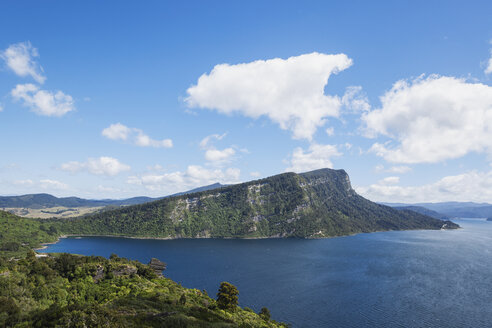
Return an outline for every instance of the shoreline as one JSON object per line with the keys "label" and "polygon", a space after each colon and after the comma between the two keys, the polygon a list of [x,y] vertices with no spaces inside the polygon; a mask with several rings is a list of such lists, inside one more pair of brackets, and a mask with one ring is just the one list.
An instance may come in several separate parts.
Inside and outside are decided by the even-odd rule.
{"label": "shoreline", "polygon": [[36,251],[47,249],[49,245],[57,244],[62,239],[77,237],[83,238],[90,237],[99,237],[120,238],[142,240],[175,240],[184,239],[188,240],[201,239],[215,239],[238,240],[252,240],[275,239],[294,239],[311,240],[326,239],[355,236],[361,234],[365,234],[383,232],[392,232],[415,231],[438,231],[459,230],[463,228],[461,227],[454,229],[418,229],[396,230],[381,230],[366,232],[358,232],[345,235],[331,236],[307,237],[304,238],[300,237],[285,237],[279,236],[257,237],[159,237],[137,236],[111,235],[94,235],[72,234],[62,235],[58,237],[57,241],[53,242],[43,243],[41,247],[33,249]]}

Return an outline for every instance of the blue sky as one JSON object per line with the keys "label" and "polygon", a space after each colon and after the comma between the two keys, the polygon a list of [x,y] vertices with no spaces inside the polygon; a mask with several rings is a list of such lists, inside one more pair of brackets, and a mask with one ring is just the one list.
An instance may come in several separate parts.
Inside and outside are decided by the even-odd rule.
{"label": "blue sky", "polygon": [[458,200],[492,202],[492,30],[490,1],[247,1],[111,2],[87,1],[5,1],[0,4],[0,135],[3,154],[0,158],[0,195],[46,192],[59,196],[78,196],[88,198],[122,198],[140,195],[161,196],[216,182],[236,183],[289,171],[301,172],[322,167],[343,168],[348,172],[357,191],[372,200],[412,202]]}

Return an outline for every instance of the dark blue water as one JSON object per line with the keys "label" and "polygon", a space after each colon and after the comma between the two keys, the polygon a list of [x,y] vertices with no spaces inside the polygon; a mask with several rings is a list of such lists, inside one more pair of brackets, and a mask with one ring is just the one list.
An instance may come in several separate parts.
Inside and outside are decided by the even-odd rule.
{"label": "dark blue water", "polygon": [[207,290],[210,296],[214,295],[221,281],[228,281],[236,285],[240,292],[240,304],[257,310],[266,305],[275,319],[290,323],[295,327],[492,327],[492,221],[463,219],[455,221],[464,228],[456,231],[422,231],[384,232],[320,240],[275,239],[261,240],[143,240],[93,237],[80,239],[68,238],[50,246],[46,251],[108,256],[112,253],[147,263],[152,256],[169,263],[165,275],[187,287]]}

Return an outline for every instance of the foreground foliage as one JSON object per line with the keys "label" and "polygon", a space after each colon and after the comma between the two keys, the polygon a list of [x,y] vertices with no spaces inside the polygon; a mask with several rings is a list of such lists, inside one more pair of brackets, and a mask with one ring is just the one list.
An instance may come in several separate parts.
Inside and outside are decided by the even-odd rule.
{"label": "foreground foliage", "polygon": [[263,179],[202,192],[167,198],[149,203],[132,206],[79,218],[59,221],[61,231],[68,234],[83,235],[114,235],[123,236],[184,238],[207,237],[290,237],[313,238],[347,235],[357,233],[390,230],[427,229],[441,229],[447,222],[446,228],[457,228],[456,224],[439,220],[411,211],[398,211],[389,207],[374,203],[358,195],[351,187],[348,175],[342,170],[323,169],[301,174],[287,173]]}
{"label": "foreground foliage", "polygon": [[220,309],[216,301],[203,292],[195,289],[187,289],[167,278],[159,277],[148,266],[113,255],[110,260],[100,257],[89,257],[61,254],[54,257],[36,258],[32,252],[26,258],[19,260],[8,260],[0,258],[0,327],[195,327],[280,327],[285,326],[234,305],[226,310]]}

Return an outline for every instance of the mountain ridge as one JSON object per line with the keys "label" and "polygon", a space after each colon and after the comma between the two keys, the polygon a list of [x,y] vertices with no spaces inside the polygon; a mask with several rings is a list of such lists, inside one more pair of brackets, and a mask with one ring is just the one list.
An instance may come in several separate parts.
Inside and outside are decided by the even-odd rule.
{"label": "mountain ridge", "polygon": [[435,219],[418,213],[406,210],[398,211],[389,207],[371,202],[356,193],[351,186],[349,176],[344,170],[322,169],[299,174],[293,173],[284,173],[270,177],[215,189],[166,198],[147,203],[89,215],[82,218],[67,219],[62,230],[68,234],[93,235],[108,235],[138,237],[179,238],[242,238],[291,237],[311,238],[340,236],[363,232],[395,230],[457,228],[454,223]]}
{"label": "mountain ridge", "polygon": [[456,217],[467,218],[485,218],[492,217],[492,204],[485,203],[463,202],[439,202],[435,203],[417,203],[413,204],[397,203],[381,203],[381,204],[392,207],[396,208],[401,207],[420,207],[436,212],[441,215],[450,218]]}
{"label": "mountain ridge", "polygon": [[28,194],[16,196],[0,196],[0,208],[23,208],[42,209],[60,206],[67,207],[89,207],[114,206],[123,206],[134,205],[158,200],[166,197],[170,197],[207,190],[219,188],[224,185],[219,183],[215,183],[210,185],[200,187],[166,196],[153,198],[145,196],[139,196],[123,199],[86,199],[73,196],[67,197],[57,197],[50,194],[44,193]]}

